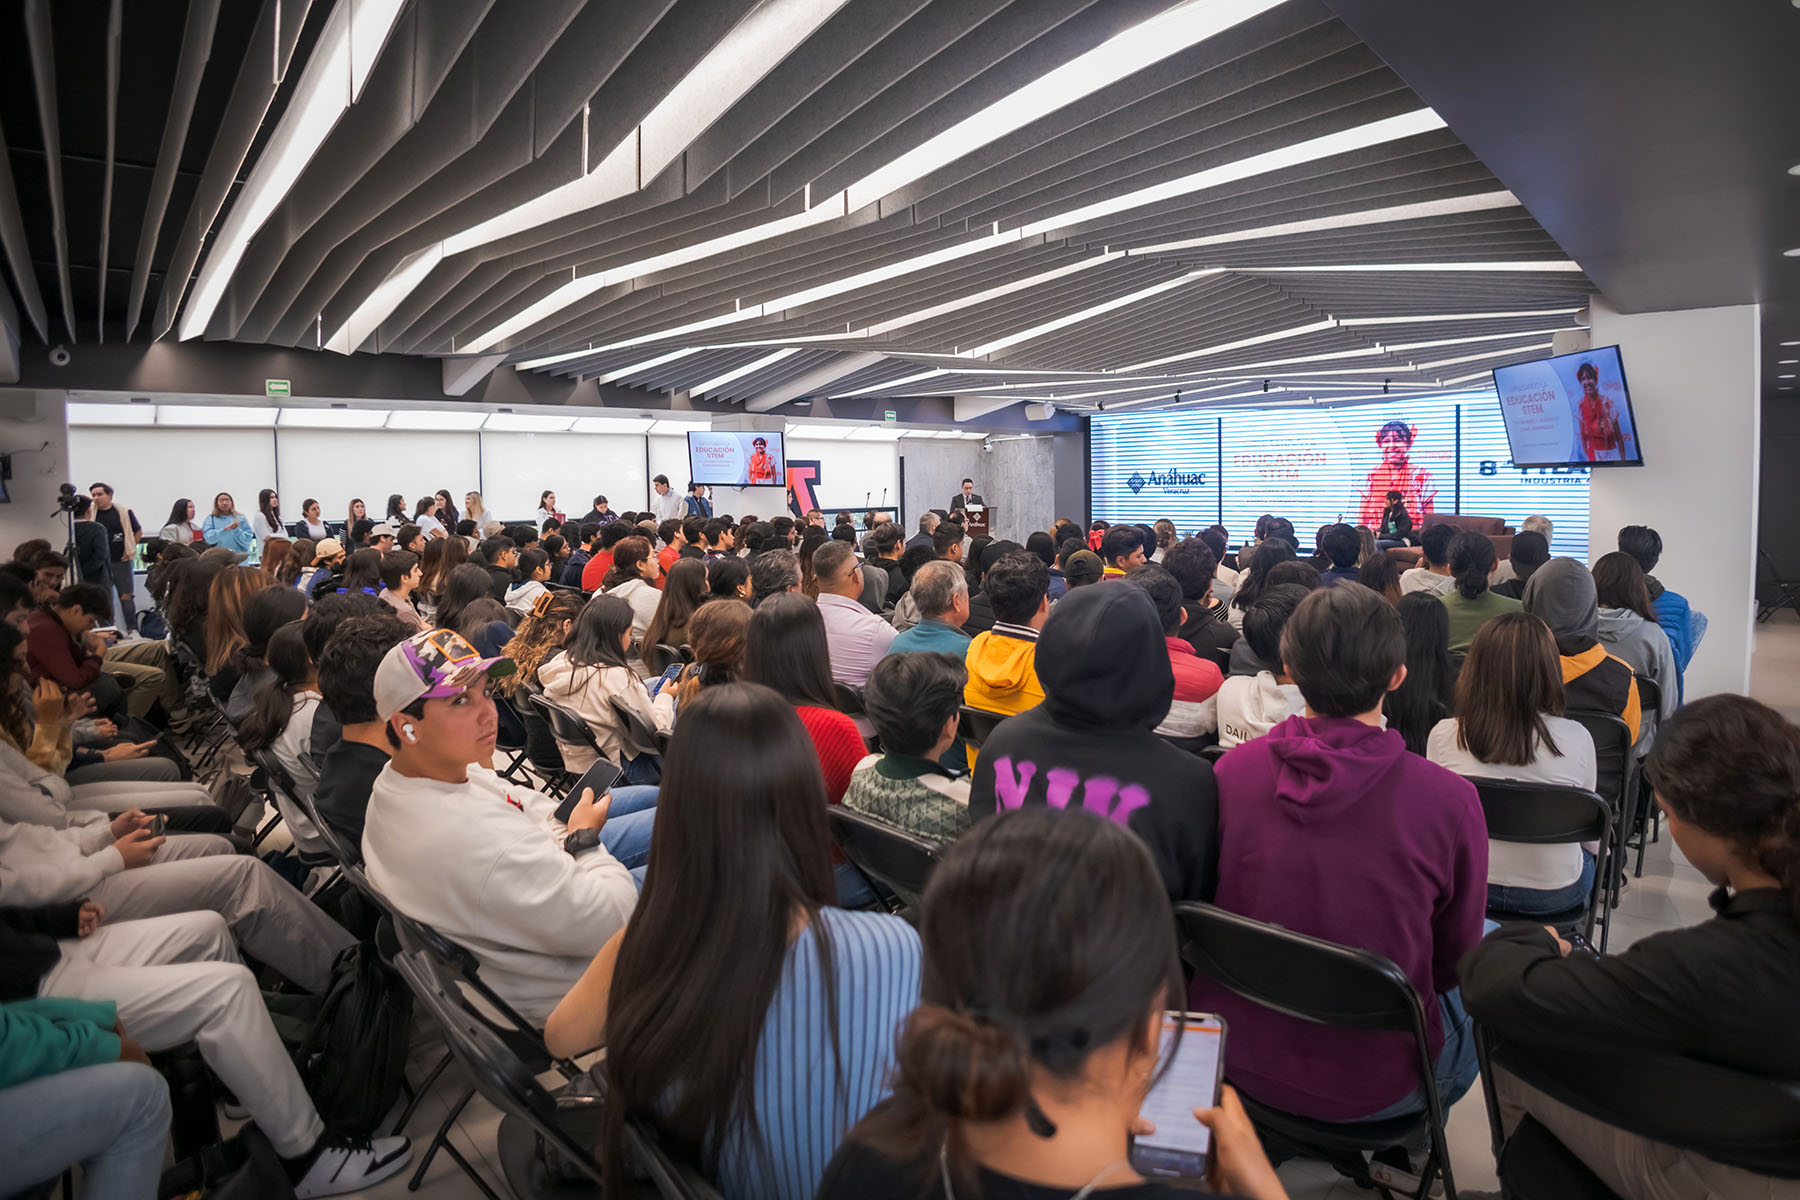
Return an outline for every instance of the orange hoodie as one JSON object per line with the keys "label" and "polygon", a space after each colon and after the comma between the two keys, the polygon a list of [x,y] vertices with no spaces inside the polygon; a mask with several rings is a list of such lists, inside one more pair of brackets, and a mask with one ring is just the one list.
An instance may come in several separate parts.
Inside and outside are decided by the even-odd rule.
{"label": "orange hoodie", "polygon": [[[965,689],[965,703],[970,707],[989,712],[1011,715],[1030,709],[1043,702],[1044,694],[1035,669],[1036,641],[996,633],[990,630],[979,633],[971,642],[965,655],[968,680]],[[969,747],[969,761],[972,768],[976,757],[974,747]]]}

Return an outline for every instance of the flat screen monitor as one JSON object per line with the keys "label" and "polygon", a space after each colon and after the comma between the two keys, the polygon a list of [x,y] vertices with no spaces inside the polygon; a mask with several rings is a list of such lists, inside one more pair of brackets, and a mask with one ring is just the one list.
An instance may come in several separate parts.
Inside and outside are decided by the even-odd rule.
{"label": "flat screen monitor", "polygon": [[1643,466],[1642,451],[1618,346],[1610,346],[1494,369],[1493,373],[1514,468],[1564,467]]}
{"label": "flat screen monitor", "polygon": [[689,478],[694,482],[708,485],[736,487],[786,487],[783,435],[777,432],[690,431],[687,435],[690,465]]}

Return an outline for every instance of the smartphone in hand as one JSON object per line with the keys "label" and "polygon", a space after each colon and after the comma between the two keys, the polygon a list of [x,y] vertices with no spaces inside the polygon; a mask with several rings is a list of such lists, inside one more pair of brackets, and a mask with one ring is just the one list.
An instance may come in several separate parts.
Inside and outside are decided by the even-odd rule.
{"label": "smartphone in hand", "polygon": [[555,812],[556,819],[565,825],[585,790],[591,789],[596,802],[616,785],[622,773],[619,768],[605,758],[601,758],[574,784],[560,802]]}
{"label": "smartphone in hand", "polygon": [[151,816],[150,823],[146,828],[150,837],[159,837],[164,835],[167,825],[166,813],[156,813]]}
{"label": "smartphone in hand", "polygon": [[652,698],[656,697],[663,688],[674,681],[684,668],[686,664],[678,663],[671,666],[658,678],[649,685],[648,692]]}
{"label": "smartphone in hand", "polygon": [[1155,1133],[1133,1139],[1129,1157],[1131,1167],[1144,1176],[1195,1178],[1206,1176],[1211,1152],[1211,1132],[1194,1117],[1194,1110],[1217,1107],[1222,1083],[1225,1029],[1223,1019],[1216,1015],[1165,1011],[1158,1056],[1158,1071],[1140,1109],[1140,1116],[1155,1124]]}

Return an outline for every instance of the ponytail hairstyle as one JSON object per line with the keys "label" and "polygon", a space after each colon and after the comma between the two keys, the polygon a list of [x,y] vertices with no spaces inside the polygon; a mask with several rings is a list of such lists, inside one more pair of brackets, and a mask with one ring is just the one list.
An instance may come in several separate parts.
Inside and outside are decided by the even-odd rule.
{"label": "ponytail hairstyle", "polygon": [[1800,729],[1768,706],[1744,696],[1724,694],[1689,702],[1660,728],[1646,767],[1657,797],[1671,814],[1703,831],[1723,838],[1780,883],[1796,920],[1800,922]]}
{"label": "ponytail hairstyle", "polygon": [[1086,811],[1029,808],[1010,811],[979,823],[948,849],[923,898],[920,933],[923,944],[921,1004],[905,1022],[897,1049],[893,1102],[865,1118],[847,1136],[899,1162],[936,1159],[918,1152],[943,1147],[960,1195],[974,1191],[975,1169],[962,1138],[962,1125],[1003,1120],[1022,1113],[1033,1132],[1046,1139],[1056,1132],[1031,1094],[1033,1074],[1041,1070],[1061,1082],[1080,1079],[1092,1054],[1124,1038],[1134,1053],[1153,1014],[1186,1004],[1167,892],[1144,844],[1125,828]]}
{"label": "ponytail hairstyle", "polygon": [[1454,579],[1456,591],[1465,599],[1474,600],[1488,590],[1490,574],[1497,562],[1497,555],[1491,540],[1485,535],[1464,531],[1456,534],[1449,546],[1447,563]]}
{"label": "ponytail hairstyle", "polygon": [[609,591],[634,579],[643,580],[641,565],[651,557],[650,543],[646,538],[639,536],[627,536],[613,545],[613,563],[601,582],[601,591]]}
{"label": "ponytail hairstyle", "polygon": [[302,637],[303,621],[294,620],[282,625],[268,640],[263,659],[276,676],[275,684],[263,688],[257,694],[252,712],[245,719],[239,730],[239,740],[245,749],[253,752],[269,747],[283,734],[292,716],[299,693],[313,681],[313,668]]}

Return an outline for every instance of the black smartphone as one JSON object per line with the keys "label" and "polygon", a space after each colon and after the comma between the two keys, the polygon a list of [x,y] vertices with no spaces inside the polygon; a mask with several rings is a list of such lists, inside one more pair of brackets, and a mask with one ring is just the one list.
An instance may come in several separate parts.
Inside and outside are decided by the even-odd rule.
{"label": "black smartphone", "polygon": [[1223,1077],[1225,1024],[1218,1015],[1165,1011],[1158,1056],[1159,1072],[1140,1109],[1140,1115],[1155,1124],[1155,1133],[1133,1139],[1128,1161],[1140,1175],[1189,1178],[1203,1177],[1207,1172],[1211,1148],[1211,1131],[1194,1117],[1193,1109],[1217,1107]]}
{"label": "black smartphone", "polygon": [[678,663],[671,666],[659,677],[648,686],[648,693],[652,698],[656,697],[663,688],[674,681],[680,674],[686,664]]}
{"label": "black smartphone", "polygon": [[166,814],[157,813],[152,815],[147,829],[150,837],[156,837],[163,836],[167,826]]}
{"label": "black smartphone", "polygon": [[562,799],[555,812],[557,820],[566,824],[585,789],[592,789],[596,802],[617,783],[621,775],[620,769],[608,760],[601,758],[583,774],[581,778]]}

